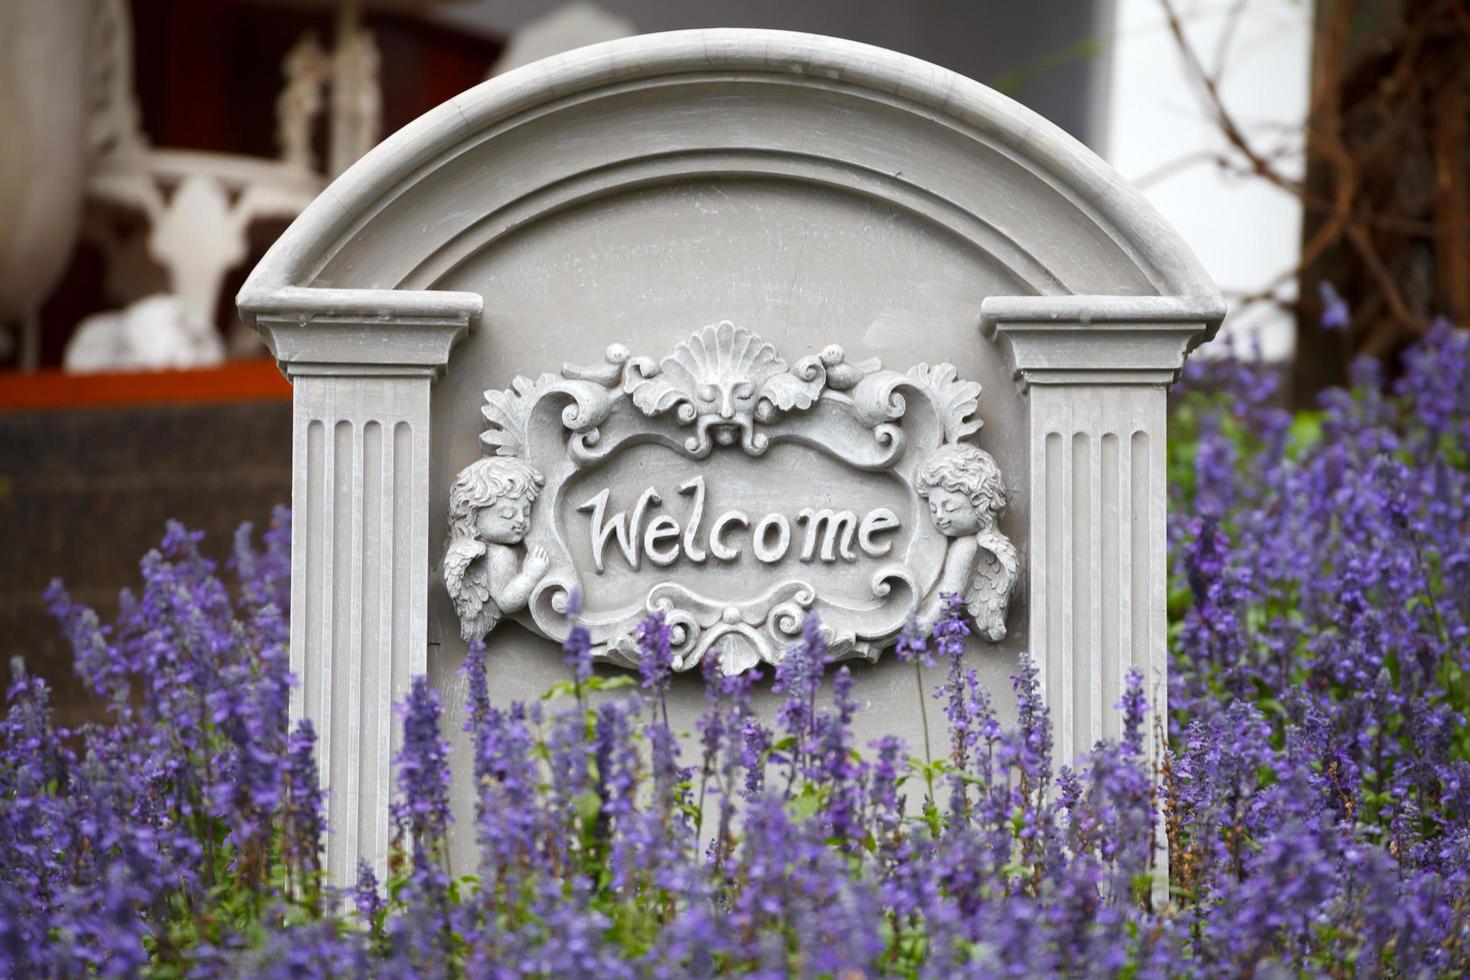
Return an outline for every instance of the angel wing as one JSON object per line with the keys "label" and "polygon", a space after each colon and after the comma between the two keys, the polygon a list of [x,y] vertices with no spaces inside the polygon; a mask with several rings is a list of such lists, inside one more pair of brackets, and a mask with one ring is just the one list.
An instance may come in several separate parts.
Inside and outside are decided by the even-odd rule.
{"label": "angel wing", "polygon": [[978,534],[975,564],[966,597],[967,610],[975,621],[980,636],[988,642],[998,642],[1006,636],[1005,618],[1011,594],[1018,578],[1019,562],[1017,550],[1008,538],[993,527]]}
{"label": "angel wing", "polygon": [[484,637],[497,623],[501,616],[501,610],[491,597],[487,568],[478,560],[484,556],[486,548],[482,542],[474,541],[453,542],[446,550],[443,574],[445,585],[460,621],[462,638],[468,643]]}

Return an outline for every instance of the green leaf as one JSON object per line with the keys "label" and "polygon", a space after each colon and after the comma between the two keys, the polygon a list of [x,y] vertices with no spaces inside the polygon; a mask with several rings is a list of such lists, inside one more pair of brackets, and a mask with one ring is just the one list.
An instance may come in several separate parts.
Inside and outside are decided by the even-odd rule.
{"label": "green leaf", "polygon": [[793,821],[800,822],[810,818],[819,811],[822,801],[819,795],[815,791],[804,790],[802,794],[789,801],[786,805],[787,814]]}
{"label": "green leaf", "polygon": [[575,696],[576,692],[576,685],[571,681],[561,681],[548,688],[540,697],[541,702],[567,696]]}
{"label": "green leaf", "polygon": [[600,676],[593,676],[584,686],[587,690],[596,692],[611,691],[634,687],[638,682],[629,674],[620,674],[612,677]]}

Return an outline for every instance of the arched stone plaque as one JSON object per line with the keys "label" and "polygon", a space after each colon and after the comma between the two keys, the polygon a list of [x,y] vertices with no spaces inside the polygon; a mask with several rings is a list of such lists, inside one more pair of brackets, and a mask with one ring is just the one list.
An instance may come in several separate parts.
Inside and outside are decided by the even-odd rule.
{"label": "arched stone plaque", "polygon": [[[575,590],[610,665],[626,658],[626,626],[642,610],[665,607],[681,626],[681,666],[691,667],[713,643],[739,648],[739,667],[771,661],[805,609],[819,610],[855,668],[867,722],[919,743],[913,674],[880,653],[907,616],[959,582],[980,625],[973,662],[1000,702],[1022,649],[1038,657],[1062,757],[1118,730],[1113,706],[1130,665],[1144,669],[1157,708],[1164,708],[1164,394],[1190,348],[1212,333],[1224,313],[1220,296],[1178,237],[1105,164],[1053,126],[977,83],[892,52],[825,37],[718,29],[633,38],[579,50],[508,73],[456,98],[394,135],[334,182],[271,249],[239,294],[241,313],[268,342],[295,388],[292,667],[302,678],[292,709],[316,719],[331,810],[330,872],[347,879],[359,856],[383,860],[395,738],[391,708],[414,673],[428,671],[453,709],[466,638],[486,633],[497,696],[534,696],[564,670],[554,650]],[[697,671],[685,671],[669,707],[684,728],[702,700]]]}

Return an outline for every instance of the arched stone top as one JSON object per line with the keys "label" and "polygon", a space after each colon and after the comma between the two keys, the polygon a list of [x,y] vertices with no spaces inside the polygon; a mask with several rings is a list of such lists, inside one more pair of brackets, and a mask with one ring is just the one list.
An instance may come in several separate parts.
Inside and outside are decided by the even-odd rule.
{"label": "arched stone top", "polygon": [[880,200],[972,245],[1014,277],[1016,297],[1116,296],[1182,298],[1173,308],[1207,335],[1224,314],[1220,295],[1189,249],[1146,201],[1093,153],[1044,119],[975,81],[913,58],[855,42],[787,32],[722,28],[633,37],[569,52],[497,77],[447,102],[393,135],[331,184],[279,239],[248,279],[238,298],[245,319],[350,309],[390,317],[395,311],[460,320],[475,316],[478,295],[440,291],[459,265],[501,237],[547,216],[595,199],[678,181],[738,178],[793,181]]}

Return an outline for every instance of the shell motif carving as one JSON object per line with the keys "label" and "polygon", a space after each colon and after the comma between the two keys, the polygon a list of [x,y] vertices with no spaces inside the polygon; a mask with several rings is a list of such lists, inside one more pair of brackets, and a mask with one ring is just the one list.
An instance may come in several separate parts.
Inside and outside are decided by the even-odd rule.
{"label": "shell motif carving", "polygon": [[692,453],[707,454],[714,444],[730,445],[738,441],[749,454],[763,453],[766,443],[754,432],[755,421],[769,421],[780,411],[809,409],[822,390],[826,374],[818,357],[803,358],[793,372],[772,346],[746,328],[725,321],[704,328],[679,345],[656,365],[650,357],[631,358],[623,375],[623,386],[637,408],[650,417],[673,411],[681,423],[696,427],[688,445]]}

